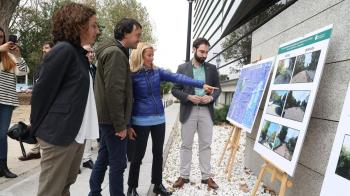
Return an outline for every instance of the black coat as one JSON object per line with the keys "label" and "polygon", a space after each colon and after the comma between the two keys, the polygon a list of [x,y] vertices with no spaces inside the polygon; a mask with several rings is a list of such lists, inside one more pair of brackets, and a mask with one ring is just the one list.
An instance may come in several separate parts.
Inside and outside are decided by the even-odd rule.
{"label": "black coat", "polygon": [[[193,103],[187,99],[188,94],[189,95],[194,95],[195,93],[194,87],[177,84],[172,88],[172,94],[177,98],[180,100],[180,121],[181,123],[185,123],[189,116],[191,112],[193,105]],[[211,86],[219,88],[220,89],[215,90],[213,94],[210,96],[213,96],[213,101],[207,104],[208,107],[211,115],[212,121],[214,118],[214,109],[213,105],[216,100],[219,96],[221,92],[221,88],[219,79],[219,75],[217,70],[215,66],[209,63],[205,63],[204,65],[205,71],[205,80],[206,78],[205,84],[207,84]],[[183,74],[193,78],[193,66],[191,61],[188,62],[183,64],[178,67],[177,73]]]}
{"label": "black coat", "polygon": [[89,63],[86,55],[86,51],[81,47],[76,47],[67,42],[60,42],[54,46],[50,52],[45,57],[42,62],[38,80],[33,90],[31,110],[31,120],[32,130],[35,135],[46,142],[54,145],[67,146],[74,141],[80,129],[87,101],[89,86]]}

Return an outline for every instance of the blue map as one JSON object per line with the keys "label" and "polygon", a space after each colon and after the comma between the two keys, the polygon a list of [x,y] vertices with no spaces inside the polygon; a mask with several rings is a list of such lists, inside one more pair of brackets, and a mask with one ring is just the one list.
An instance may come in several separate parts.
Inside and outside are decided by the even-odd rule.
{"label": "blue map", "polygon": [[247,68],[242,69],[240,77],[237,83],[236,90],[234,93],[232,101],[227,115],[227,119],[232,122],[235,122],[247,129],[251,130],[254,123],[259,106],[264,92],[267,81],[268,81],[273,61],[269,61],[263,63],[254,65]]}

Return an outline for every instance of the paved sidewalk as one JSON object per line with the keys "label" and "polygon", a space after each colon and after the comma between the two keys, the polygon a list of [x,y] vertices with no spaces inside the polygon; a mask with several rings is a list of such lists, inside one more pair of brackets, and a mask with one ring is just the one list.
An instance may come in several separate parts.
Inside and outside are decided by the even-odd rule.
{"label": "paved sidewalk", "polygon": [[[9,180],[4,178],[0,178],[0,196],[35,196],[37,192],[39,173],[40,173],[39,160],[28,161],[24,162],[18,161],[17,158],[21,154],[18,142],[11,140],[13,141],[9,141],[9,164],[10,168],[14,173],[19,174],[19,177],[14,179]],[[151,183],[152,150],[151,137],[149,137],[146,153],[141,166],[138,192],[141,195],[153,195],[148,193]],[[89,178],[91,173],[91,169],[82,168],[82,173],[79,175],[75,184],[71,186],[71,196],[78,196],[87,195],[89,191]],[[166,148],[168,141],[172,141],[170,135],[173,127],[177,119],[179,111],[179,104],[176,103],[165,109],[166,119],[166,131],[164,148]],[[108,177],[108,173],[107,172],[102,188],[102,195],[109,195]],[[124,188],[126,193],[127,186],[126,184],[128,176],[129,164],[124,174]],[[93,145],[94,149],[92,158],[96,161],[97,153],[96,142]],[[25,149],[31,149],[28,144]]]}

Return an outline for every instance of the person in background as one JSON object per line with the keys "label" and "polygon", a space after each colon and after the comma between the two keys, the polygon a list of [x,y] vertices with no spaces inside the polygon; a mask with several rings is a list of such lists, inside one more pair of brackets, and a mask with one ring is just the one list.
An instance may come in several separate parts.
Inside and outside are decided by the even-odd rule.
{"label": "person in background", "polygon": [[196,131],[198,134],[199,152],[199,160],[202,177],[201,183],[207,184],[208,188],[214,189],[218,189],[218,185],[214,181],[211,176],[211,147],[213,130],[214,106],[215,100],[219,97],[221,90],[218,71],[217,71],[216,66],[205,62],[208,54],[210,43],[204,38],[197,38],[193,43],[193,48],[194,58],[190,61],[179,66],[177,73],[186,75],[195,79],[204,81],[209,85],[219,88],[210,95],[208,95],[201,89],[195,88],[188,86],[177,84],[173,86],[172,93],[173,95],[180,100],[180,121],[182,125],[181,132],[181,138],[182,142],[180,152],[180,176],[173,186],[175,188],[181,188],[184,184],[189,182],[192,157],[192,146],[195,133]]}
{"label": "person in background", "polygon": [[[37,143],[33,145],[33,146],[30,150],[30,152],[25,156],[21,156],[17,158],[21,161],[26,161],[34,159],[38,159],[41,158],[40,148],[40,144],[38,143]],[[42,59],[44,58],[54,45],[53,42],[49,41],[45,42],[44,43],[42,46]],[[37,72],[35,73],[34,80],[36,81],[38,78],[38,74],[40,67],[39,65]]]}
{"label": "person in background", "polygon": [[163,196],[167,196],[172,194],[162,185],[163,147],[165,134],[165,120],[164,109],[161,98],[160,91],[160,83],[163,81],[168,81],[184,85],[189,85],[209,91],[214,89],[210,86],[206,85],[203,81],[195,80],[185,75],[172,73],[160,68],[158,68],[153,64],[154,56],[154,49],[149,43],[139,43],[137,49],[132,51],[130,61],[130,66],[132,74],[134,100],[133,104],[132,121],[132,126],[128,137],[135,140],[135,152],[131,160],[128,183],[129,186],[127,194],[129,196],[138,196],[137,190],[141,163],[145,153],[149,134],[151,133],[152,141],[152,151],[153,155],[152,170],[152,179],[151,181],[154,185],[153,192]]}
{"label": "person in background", "polygon": [[129,18],[122,18],[116,25],[114,29],[114,38],[107,38],[98,46],[96,52],[98,64],[96,74],[95,89],[96,101],[100,131],[100,146],[97,159],[90,177],[90,191],[89,196],[100,196],[102,191],[101,187],[108,164],[109,166],[109,184],[111,196],[124,196],[123,188],[124,184],[123,174],[127,165],[126,155],[127,145],[126,135],[127,137],[127,128],[130,120],[132,105],[132,81],[130,76],[129,57],[129,49],[135,49],[141,38],[142,30],[140,23],[133,19]]}
{"label": "person in background", "polygon": [[[86,168],[93,169],[94,164],[91,157],[92,155],[91,148],[92,150],[92,140],[88,139],[85,142],[84,154],[83,155],[82,162],[82,166]],[[94,83],[96,72],[96,67],[93,63],[95,55],[91,46],[91,45],[87,44],[89,45],[84,45],[83,47],[87,52],[86,56],[87,56],[90,65],[89,67],[89,71],[92,77]]]}
{"label": "person in background", "polygon": [[33,91],[32,96],[31,114],[30,118],[33,132],[36,136],[42,150],[41,169],[39,180],[38,196],[47,196],[70,195],[70,186],[76,181],[84,150],[84,143],[86,139],[96,139],[98,136],[98,125],[95,101],[93,90],[93,82],[89,72],[89,63],[86,57],[86,51],[81,46],[94,43],[99,32],[95,10],[79,3],[67,3],[58,9],[53,16],[53,25],[52,34],[55,45],[42,61],[39,77]]}
{"label": "person in background", "polygon": [[8,167],[7,163],[8,147],[7,136],[7,132],[9,128],[13,111],[15,107],[19,106],[18,97],[16,91],[16,75],[22,74],[28,74],[28,69],[27,65],[24,60],[21,56],[18,46],[14,43],[10,41],[7,42],[4,30],[0,26],[0,177],[12,178],[16,178],[18,176],[11,172]]}

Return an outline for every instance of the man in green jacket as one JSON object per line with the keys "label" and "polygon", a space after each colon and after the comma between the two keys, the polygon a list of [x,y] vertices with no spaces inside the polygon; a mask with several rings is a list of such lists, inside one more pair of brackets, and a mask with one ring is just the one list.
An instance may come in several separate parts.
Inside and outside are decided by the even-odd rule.
{"label": "man in green jacket", "polygon": [[130,76],[129,55],[129,49],[135,49],[140,40],[142,31],[142,27],[136,20],[129,18],[124,18],[116,24],[114,31],[114,39],[106,39],[99,45],[96,51],[98,64],[97,68],[95,86],[95,94],[96,104],[101,135],[100,148],[98,154],[90,179],[90,191],[89,196],[101,196],[101,187],[108,164],[110,167],[109,178],[110,196],[124,195],[123,190],[123,174],[127,164],[126,156],[127,142],[126,138],[127,134],[127,127],[130,120],[132,105],[132,81]]}

